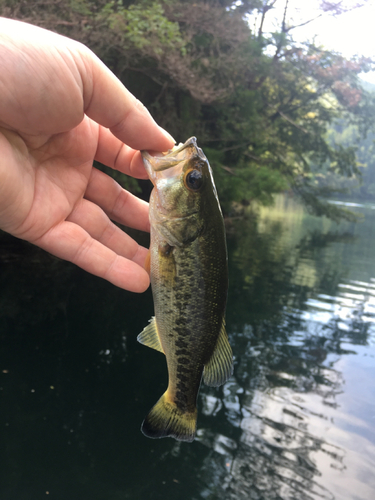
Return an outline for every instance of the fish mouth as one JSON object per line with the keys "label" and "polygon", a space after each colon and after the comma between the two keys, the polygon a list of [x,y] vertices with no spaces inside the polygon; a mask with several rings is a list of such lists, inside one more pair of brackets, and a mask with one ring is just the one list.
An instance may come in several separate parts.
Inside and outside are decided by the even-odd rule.
{"label": "fish mouth", "polygon": [[159,224],[163,224],[163,222],[173,220],[173,222],[177,222],[189,220],[194,218],[199,213],[198,211],[194,211],[182,216],[183,215],[172,215],[167,211],[164,212],[160,211],[158,213],[158,217],[154,218],[154,222]]}
{"label": "fish mouth", "polygon": [[197,145],[197,141],[196,137],[191,137],[184,143],[174,147],[174,148],[163,154],[154,156],[150,155],[147,151],[141,151],[147,173],[152,181],[152,172],[161,172],[177,165],[183,161],[190,160],[196,157],[199,160],[204,161],[206,158],[202,150]]}

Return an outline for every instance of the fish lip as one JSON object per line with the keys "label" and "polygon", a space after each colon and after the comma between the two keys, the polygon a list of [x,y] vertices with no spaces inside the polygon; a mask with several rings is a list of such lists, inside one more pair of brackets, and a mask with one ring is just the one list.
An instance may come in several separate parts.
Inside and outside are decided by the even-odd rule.
{"label": "fish lip", "polygon": [[197,149],[197,141],[196,137],[193,136],[186,140],[186,142],[174,148],[168,152],[166,156],[174,155],[179,153],[191,145],[195,146]]}
{"label": "fish lip", "polygon": [[197,140],[194,136],[189,138],[186,142],[170,150],[165,154],[153,156],[149,154],[146,150],[141,151],[142,156],[145,164],[146,169],[149,174],[149,177],[151,177],[150,172],[150,166],[153,172],[159,172],[175,166],[186,159],[182,158],[177,158],[177,156],[186,149],[191,146],[195,147],[196,155],[201,158],[205,159],[203,152],[197,145]]}

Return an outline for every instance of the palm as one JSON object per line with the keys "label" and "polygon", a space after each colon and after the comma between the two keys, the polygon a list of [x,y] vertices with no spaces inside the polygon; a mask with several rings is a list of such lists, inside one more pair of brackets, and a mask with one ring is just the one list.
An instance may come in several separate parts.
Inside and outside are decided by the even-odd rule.
{"label": "palm", "polygon": [[[36,147],[35,143],[45,138],[34,137],[30,139],[23,139],[24,154],[21,162],[17,161],[21,150],[13,148],[11,157],[13,165],[8,169],[12,176],[8,179],[9,183],[19,188],[13,193],[13,199],[7,199],[7,206],[13,206],[14,214],[11,223],[6,229],[13,234],[33,242],[40,239],[53,227],[67,219],[79,202],[83,199],[89,180],[97,146],[98,127],[88,126],[88,119],[73,131],[51,136],[47,141]],[[20,190],[23,194],[22,199],[17,196]]]}

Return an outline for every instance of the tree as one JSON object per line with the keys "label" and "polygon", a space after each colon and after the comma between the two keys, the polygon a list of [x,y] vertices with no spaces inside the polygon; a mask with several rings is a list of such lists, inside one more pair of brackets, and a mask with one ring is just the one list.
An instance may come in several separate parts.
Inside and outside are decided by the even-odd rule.
{"label": "tree", "polygon": [[[361,87],[357,74],[373,68],[372,60],[361,58],[349,61],[312,43],[301,44],[294,41],[292,35],[294,25],[289,18],[289,1],[285,2],[277,31],[269,34],[264,32],[265,22],[278,0],[250,0],[239,2],[227,0],[196,1],[193,5],[188,0],[143,0],[139,1],[61,0],[54,2],[0,0],[0,12],[4,15],[25,20],[70,36],[88,45],[150,110],[160,124],[182,141],[195,134],[210,158],[214,169],[221,201],[226,212],[230,212],[234,203],[248,204],[252,200],[270,203],[273,193],[289,188],[294,190],[316,214],[351,217],[318,198],[322,192],[313,180],[313,170],[326,169],[351,177],[360,175],[354,145],[341,146],[328,141],[327,129],[340,117],[355,125],[363,137],[374,125],[375,98]],[[337,14],[348,6],[341,1],[321,2],[321,10]],[[256,29],[248,21],[257,17]]]}

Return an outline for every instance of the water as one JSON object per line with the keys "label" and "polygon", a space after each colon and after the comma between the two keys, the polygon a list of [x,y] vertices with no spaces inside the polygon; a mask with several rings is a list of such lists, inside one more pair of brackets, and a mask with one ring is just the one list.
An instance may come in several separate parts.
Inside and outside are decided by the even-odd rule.
{"label": "water", "polygon": [[186,500],[305,499],[372,500],[375,495],[375,246],[375,207],[358,204],[349,207],[363,216],[360,222],[337,225],[325,219],[313,218],[292,200],[278,199],[274,207],[262,210],[260,218],[228,221],[230,281],[227,328],[235,357],[235,374],[221,389],[202,387],[199,399],[198,437],[193,444],[179,443],[171,439],[149,440],[140,433],[141,420],[165,389],[167,378],[164,356],[135,342],[137,335],[147,323],[153,312],[151,294],[135,295],[117,289],[111,285],[20,241],[1,237],[0,270],[0,500],[74,499],[86,500],[163,499]]}

